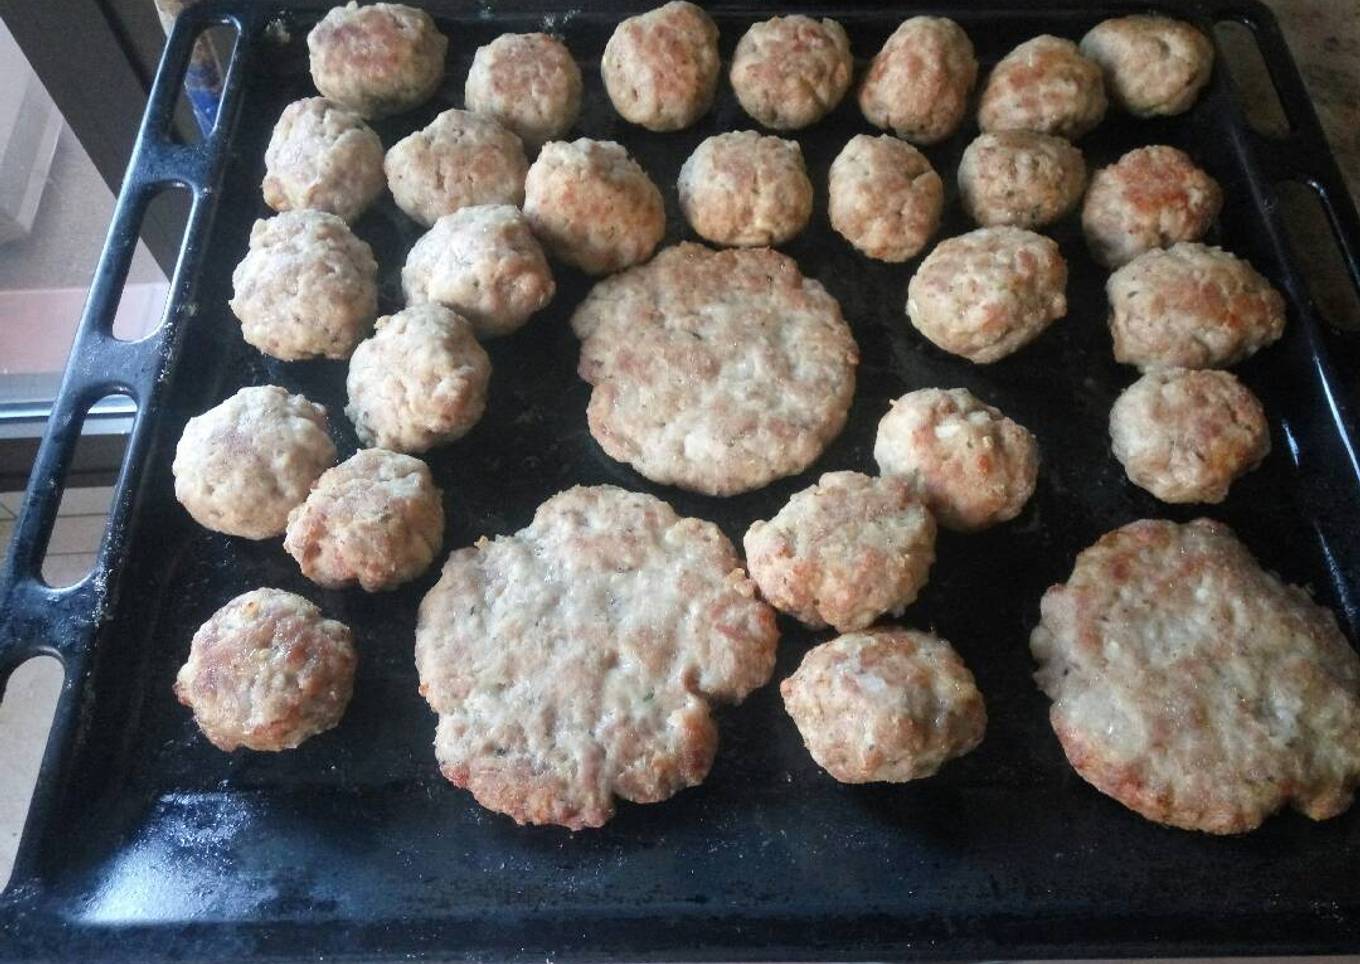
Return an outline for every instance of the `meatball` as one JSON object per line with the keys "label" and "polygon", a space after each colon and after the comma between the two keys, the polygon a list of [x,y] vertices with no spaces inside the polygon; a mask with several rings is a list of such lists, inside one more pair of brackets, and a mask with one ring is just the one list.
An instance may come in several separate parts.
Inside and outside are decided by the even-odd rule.
{"label": "meatball", "polygon": [[1223,195],[1217,182],[1193,163],[1184,152],[1169,146],[1147,146],[1127,152],[1116,163],[1095,173],[1083,206],[1082,223],[1088,245],[1095,260],[1114,269],[1151,249],[1168,247],[1180,241],[1198,241],[1208,231],[1222,207]]}
{"label": "meatball", "polygon": [[484,414],[491,364],[469,321],[439,304],[415,305],[378,320],[375,335],[358,346],[351,361],[346,383],[348,402],[345,411],[364,445],[417,454],[465,435]]}
{"label": "meatball", "polygon": [[490,116],[519,137],[525,145],[535,149],[547,141],[562,137],[575,123],[581,107],[583,85],[581,72],[567,47],[560,40],[543,33],[504,34],[477,50],[465,84],[465,103],[468,110]]}
{"label": "meatball", "polygon": [[711,108],[720,70],[717,26],[703,9],[684,0],[675,0],[649,12],[625,19],[617,26],[606,45],[601,62],[601,74],[609,97],[618,113],[626,120],[657,132],[674,131],[688,127]]}
{"label": "meatball", "polygon": [[444,217],[410,249],[402,275],[402,286],[408,304],[440,303],[468,319],[481,339],[513,333],[553,298],[556,286],[546,258],[522,211],[508,204],[467,207]]}
{"label": "meatball", "polygon": [[261,540],[284,532],[289,511],[305,499],[313,482],[336,460],[336,450],[329,437],[326,408],[276,386],[246,387],[210,410],[189,420],[177,445],[172,467],[176,498],[199,524],[218,532]]}
{"label": "meatball", "polygon": [[801,232],[812,214],[813,190],[804,165],[801,149],[796,142],[746,131],[719,134],[704,140],[682,166],[678,181],[679,202],[689,225],[702,237],[717,244],[737,246],[769,246],[781,244]]}
{"label": "meatball", "polygon": [[840,24],[831,19],[818,20],[802,15],[777,17],[751,25],[737,45],[729,75],[734,92],[746,113],[766,127],[779,130],[799,129],[815,123],[840,104],[852,80],[853,62],[848,37]]}
{"label": "meatball", "polygon": [[439,114],[428,126],[397,142],[387,153],[384,166],[394,201],[408,216],[428,228],[442,216],[467,206],[486,204],[522,204],[528,164],[519,138],[492,118],[452,108]]}
{"label": "meatball", "polygon": [[1077,46],[1069,40],[1048,35],[1041,35],[1019,45],[996,64],[981,96],[978,119],[983,132],[1023,130],[1056,135],[1075,140],[1095,128],[1103,119],[1107,105],[1100,66],[1082,56]]}
{"label": "meatball", "polygon": [[308,35],[311,74],[318,91],[328,99],[367,118],[380,118],[408,110],[428,101],[442,81],[448,41],[425,11],[401,4],[377,3],[361,7],[354,1],[345,6],[332,8]]}
{"label": "meatball", "polygon": [[1111,410],[1109,427],[1114,455],[1125,468],[1131,481],[1167,503],[1220,503],[1226,498],[1231,483],[1259,464],[1270,451],[1269,427],[1261,403],[1245,385],[1227,371],[1173,369],[1147,373],[1120,395]]}
{"label": "meatball", "polygon": [[874,478],[855,472],[825,473],[814,486],[795,494],[771,520],[753,522],[743,538],[749,572],[767,601],[815,629],[831,624],[841,633],[865,628],[886,612],[899,616],[926,583],[934,557],[936,526],[933,517],[916,496],[911,481],[901,476]]}
{"label": "meatball", "polygon": [[1132,15],[1104,21],[1088,32],[1080,43],[1081,52],[1102,67],[1106,87],[1112,100],[1130,113],[1142,117],[1180,114],[1190,108],[1209,79],[1214,61],[1213,45],[1206,35],[1188,23],[1157,15]]}
{"label": "meatball", "polygon": [[968,99],[977,78],[978,66],[971,40],[956,22],[942,17],[918,16],[906,20],[891,35],[871,63],[859,92],[859,106],[868,122],[917,144],[932,144],[947,138],[957,129],[966,112]]}
{"label": "meatball", "polygon": [[228,753],[242,746],[256,751],[277,751],[295,748],[307,739],[337,726],[352,696],[357,657],[350,629],[340,622],[325,618],[317,607],[303,597],[279,589],[261,588],[239,595],[213,614],[193,635],[188,659],[178,672],[173,690],[181,703],[190,708],[201,731],[213,745]]}
{"label": "meatball", "polygon": [[1004,358],[1039,336],[1053,321],[1066,315],[1066,266],[1055,241],[1018,227],[981,228],[941,242],[924,260],[909,282],[906,310],[912,325],[938,347],[983,365]]}
{"label": "meatball", "polygon": [[984,701],[969,670],[949,643],[932,634],[893,627],[843,635],[808,651],[796,672],[780,684],[781,696],[815,762],[842,783],[903,782],[932,776],[947,761],[970,752],[983,740],[987,720]]}
{"label": "meatball", "polygon": [[290,513],[283,548],[297,561],[305,577],[332,590],[358,584],[366,593],[391,589],[422,574],[442,547],[444,518],[440,492],[424,462],[414,457],[381,449],[365,449],[321,475],[307,499]]}
{"label": "meatball", "polygon": [[896,400],[879,424],[873,454],[882,473],[906,475],[941,525],[959,531],[977,531],[1018,516],[1035,489],[1040,456],[1034,435],[995,408],[980,401],[967,390],[930,388],[913,391]]}
{"label": "meatball", "polygon": [[875,259],[893,263],[905,261],[919,253],[939,226],[944,192],[942,180],[922,153],[908,143],[890,135],[873,136],[861,134],[852,138],[834,160],[829,173],[829,215],[832,228],[864,254]]}
{"label": "meatball", "polygon": [[639,164],[617,143],[581,138],[574,142],[547,142],[526,178],[524,211],[536,235],[556,258],[595,276],[610,273],[648,259],[665,232],[665,212],[661,193]]}
{"label": "meatball", "polygon": [[1053,223],[1074,209],[1080,201],[1086,184],[1086,166],[1080,150],[1062,138],[1028,131],[1005,131],[983,134],[970,143],[964,152],[958,170],[958,187],[964,209],[973,220],[983,226],[1009,225],[1033,230]]}
{"label": "meatball", "polygon": [[273,210],[314,209],[332,213],[350,223],[360,216],[382,192],[386,184],[383,168],[384,152],[380,139],[357,114],[319,97],[297,100],[285,108],[275,126],[265,154],[266,174],[262,184],[264,199]]}
{"label": "meatball", "polygon": [[322,357],[339,359],[348,357],[356,344],[370,333],[377,309],[377,264],[369,246],[355,236],[341,218],[324,212],[304,209],[257,221],[252,229],[248,252],[233,272],[233,296],[229,306],[241,322],[243,338],[262,352],[285,361]]}
{"label": "meatball", "polygon": [[1112,274],[1105,284],[1116,360],[1145,370],[1170,367],[1219,368],[1232,366],[1280,338],[1286,322],[1284,298],[1249,263],[1217,248],[1184,241],[1168,249],[1148,251]]}

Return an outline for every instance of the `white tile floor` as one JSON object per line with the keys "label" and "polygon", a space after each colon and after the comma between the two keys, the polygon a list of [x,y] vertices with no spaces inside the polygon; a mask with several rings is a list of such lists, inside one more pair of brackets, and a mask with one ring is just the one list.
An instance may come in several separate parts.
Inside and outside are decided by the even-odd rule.
{"label": "white tile floor", "polygon": [[[53,658],[38,658],[21,665],[11,677],[0,702],[0,887],[8,880],[62,680],[62,666]],[[91,568],[102,537],[112,490],[106,487],[69,490],[64,494],[43,566],[44,579],[53,586],[69,585],[79,580]],[[0,558],[7,551],[23,493],[0,493]]]}

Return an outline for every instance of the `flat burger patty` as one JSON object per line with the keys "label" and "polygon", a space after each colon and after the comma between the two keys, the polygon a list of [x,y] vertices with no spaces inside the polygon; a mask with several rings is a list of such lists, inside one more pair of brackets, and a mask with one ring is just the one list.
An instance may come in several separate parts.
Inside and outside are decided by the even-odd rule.
{"label": "flat burger patty", "polygon": [[1068,583],[1051,587],[1041,602],[1041,620],[1030,638],[1040,687],[1052,698],[1051,721],[1072,766],[1092,785],[1149,819],[1178,827],[1222,834],[1250,831],[1287,803],[1314,819],[1332,818],[1349,808],[1360,773],[1360,659],[1340,632],[1331,613],[1263,569],[1225,525],[1202,519],[1183,525],[1161,520],[1141,520],[1109,533],[1079,555]]}
{"label": "flat burger patty", "polygon": [[582,344],[579,374],[594,386],[588,409],[589,428],[609,456],[629,464],[650,480],[712,495],[728,495],[752,490],[807,468],[842,429],[853,394],[858,348],[834,298],[816,281],[803,277],[793,259],[770,249],[713,251],[699,244],[681,243],[659,253],[653,260],[598,283],[573,315],[572,325]]}
{"label": "flat burger patty", "polygon": [[420,607],[415,649],[422,693],[440,716],[435,745],[442,772],[455,785],[469,789],[481,804],[523,823],[556,824],[574,829],[601,826],[613,815],[615,795],[639,803],[658,802],[705,779],[718,743],[709,701],[738,701],[767,681],[773,669],[777,631],[772,610],[758,599],[729,540],[710,522],[680,517],[661,499],[608,486],[570,488],[542,504],[527,529],[454,552]]}

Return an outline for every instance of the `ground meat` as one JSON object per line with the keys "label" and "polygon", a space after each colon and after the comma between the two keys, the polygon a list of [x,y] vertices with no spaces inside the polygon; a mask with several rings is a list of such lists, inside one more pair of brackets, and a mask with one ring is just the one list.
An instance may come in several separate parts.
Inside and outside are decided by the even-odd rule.
{"label": "ground meat", "polygon": [[304,741],[337,725],[351,698],[357,659],[350,630],[344,624],[324,617],[316,606],[302,597],[278,589],[262,588],[240,595],[218,610],[193,636],[187,661],[178,672],[173,690],[181,703],[191,708],[202,732],[216,747],[227,752],[243,747],[260,751],[277,751],[295,748]]}
{"label": "ground meat", "polygon": [[1104,117],[1107,105],[1100,65],[1081,55],[1077,45],[1068,40],[1048,35],[1041,35],[1021,44],[1004,57],[994,68],[982,95],[978,114],[979,125],[984,132],[1023,130],[1056,135],[1075,140],[1094,129]]}
{"label": "ground meat", "polygon": [[1083,230],[1093,257],[1107,267],[1118,268],[1148,250],[1168,247],[1180,241],[1196,241],[1202,238],[1218,216],[1224,198],[1217,182],[1194,164],[1186,153],[1169,146],[1146,146],[1126,153],[1116,163],[1094,174],[1082,211]]}
{"label": "ground meat", "polygon": [[688,222],[700,236],[717,244],[741,246],[766,246],[782,244],[801,232],[812,214],[813,191],[798,143],[746,131],[716,135],[703,141],[681,168],[678,183],[679,202]]}
{"label": "ground meat", "polygon": [[964,209],[974,221],[983,226],[1012,226],[1029,229],[1038,229],[1057,221],[1075,208],[1080,201],[1086,185],[1086,165],[1080,150],[1062,138],[1026,131],[1005,131],[979,135],[965,150],[958,169],[959,194]]}
{"label": "ground meat", "polygon": [[718,30],[712,19],[699,7],[684,0],[675,0],[649,12],[625,19],[616,27],[605,48],[601,63],[601,72],[607,93],[616,110],[626,120],[654,131],[676,131],[690,126],[712,106],[719,74]]}
{"label": "ground meat", "polygon": [[393,199],[407,215],[428,228],[441,217],[467,206],[490,204],[520,205],[524,200],[528,164],[519,138],[490,117],[453,109],[442,112],[426,127],[397,142],[386,154],[385,169]]}
{"label": "ground meat", "polygon": [[844,635],[809,650],[796,672],[780,685],[784,703],[815,761],[836,779],[844,783],[901,782],[932,776],[946,761],[968,753],[982,741],[987,721],[984,702],[967,667],[949,643],[932,634],[893,627]]}
{"label": "ground meat", "polygon": [[243,339],[264,353],[286,361],[323,357],[341,359],[349,357],[356,344],[370,333],[377,311],[377,264],[368,245],[353,234],[341,218],[321,211],[297,210],[254,223],[247,254],[233,272],[233,297],[229,306],[241,322]]}
{"label": "ground meat", "polygon": [[465,103],[468,110],[493,117],[505,127],[518,135],[526,146],[535,149],[547,141],[561,138],[572,128],[580,112],[583,86],[581,72],[567,47],[560,40],[543,33],[504,34],[477,50],[465,86]]}
{"label": "ground meat", "polygon": [[553,298],[556,288],[547,260],[523,213],[509,204],[466,207],[444,217],[410,249],[402,275],[402,287],[409,305],[435,302],[450,308],[470,321],[481,339],[513,333]]}
{"label": "ground meat", "polygon": [[311,75],[318,90],[328,99],[367,118],[378,118],[412,109],[430,99],[442,80],[448,42],[425,11],[401,4],[375,3],[361,7],[355,2],[332,8],[308,35]]}
{"label": "ground meat", "polygon": [[384,151],[380,140],[358,115],[318,96],[292,102],[280,115],[265,154],[266,174],[261,187],[266,203],[275,210],[314,209],[332,213],[351,223],[369,207],[387,185],[383,169]]}
{"label": "ground meat", "polygon": [[853,59],[848,38],[839,22],[793,14],[754,23],[741,38],[734,53],[730,75],[733,90],[744,110],[765,127],[780,130],[800,129],[817,122],[840,103],[848,89],[853,73]]}
{"label": "ground meat", "polygon": [[1167,502],[1222,502],[1232,482],[1258,465],[1270,450],[1269,427],[1261,403],[1251,391],[1228,372],[1174,369],[1147,373],[1119,396],[1111,411],[1109,427],[1114,455],[1124,466],[1131,481]]}
{"label": "ground meat", "polygon": [[1053,321],[1066,315],[1066,264],[1054,240],[1017,227],[982,228],[939,243],[921,264],[909,283],[906,310],[912,324],[936,346],[982,365],[1008,356],[1038,337]]}
{"label": "ground meat", "polygon": [[329,437],[326,408],[276,386],[246,387],[212,409],[189,420],[178,443],[172,466],[176,497],[198,524],[219,532],[251,539],[267,539],[283,533],[290,510],[305,499],[314,481],[335,462],[336,450]]}
{"label": "ground meat", "polygon": [[904,262],[919,253],[938,228],[943,205],[944,184],[923,154],[909,144],[888,134],[877,137],[860,134],[851,139],[833,162],[829,174],[829,216],[832,228],[868,257],[888,262]]}
{"label": "ground meat", "polygon": [[1035,489],[1040,457],[1034,435],[964,389],[946,390],[931,388],[910,392],[896,400],[879,424],[873,455],[883,475],[905,475],[942,526],[961,531],[975,531],[1012,519],[1021,511]]}
{"label": "ground meat", "polygon": [[607,274],[648,259],[665,233],[665,212],[661,193],[645,172],[620,144],[583,138],[571,143],[555,142],[546,143],[527,175],[524,210],[537,236],[555,257],[592,275]]}
{"label": "ground meat", "polygon": [[977,78],[978,66],[970,39],[956,22],[940,17],[918,16],[906,20],[892,34],[870,64],[859,93],[859,105],[868,122],[917,144],[934,144],[948,137],[958,128],[966,112],[968,99]]}
{"label": "ground meat", "polygon": [[935,523],[931,514],[919,500],[909,479],[897,476],[874,478],[851,471],[824,474],[817,484],[794,495],[772,520],[752,523],[745,536],[744,546],[750,572],[767,601],[815,629],[830,625],[842,633],[867,627],[883,614],[900,615],[925,584],[934,559]]}
{"label": "ground meat", "polygon": [[361,344],[352,356],[346,384],[349,402],[345,409],[362,444],[408,453],[419,453],[462,437],[479,421],[485,409],[491,362],[478,342],[470,322],[439,304],[413,305],[393,315],[378,320],[374,336]]}
{"label": "ground meat", "polygon": [[291,511],[283,548],[298,562],[304,575],[325,588],[341,588],[356,584],[369,593],[392,588],[420,575],[427,569],[442,545],[444,518],[441,497],[425,464],[417,458],[381,449],[364,449],[320,477],[306,501]]}

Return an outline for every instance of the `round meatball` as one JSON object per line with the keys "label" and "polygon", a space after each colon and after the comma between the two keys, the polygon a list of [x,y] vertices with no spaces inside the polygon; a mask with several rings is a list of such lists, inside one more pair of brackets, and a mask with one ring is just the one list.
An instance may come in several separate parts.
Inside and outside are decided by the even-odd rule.
{"label": "round meatball", "polygon": [[1148,251],[1112,274],[1106,284],[1115,359],[1145,370],[1160,368],[1220,368],[1232,366],[1282,337],[1286,319],[1284,298],[1249,263],[1218,248],[1184,241],[1168,249]]}
{"label": "round meatball", "polygon": [[605,46],[600,69],[608,96],[619,114],[626,120],[657,132],[681,130],[691,125],[712,106],[720,69],[717,26],[705,11],[687,0],[675,0],[649,12],[624,19],[616,28]]}
{"label": "round meatball", "polygon": [[983,740],[987,721],[984,701],[969,670],[949,643],[932,634],[893,627],[844,635],[809,650],[795,673],[780,684],[781,695],[814,761],[841,783],[904,782],[933,775],[947,761],[970,752]]}
{"label": "round meatball", "polygon": [[241,322],[243,338],[262,352],[285,361],[317,357],[346,358],[371,329],[377,310],[377,264],[369,246],[355,236],[339,216],[304,208],[254,223],[246,256],[234,270],[231,309]]}
{"label": "round meatball", "polygon": [[528,165],[520,139],[492,118],[452,108],[439,114],[428,126],[397,142],[387,153],[384,165],[391,193],[398,206],[411,218],[429,228],[440,217],[463,207],[484,204],[522,204]]}
{"label": "round meatball", "polygon": [[1096,63],[1082,56],[1076,44],[1069,40],[1048,35],[1041,35],[1019,45],[996,64],[981,96],[978,119],[983,132],[1023,130],[1056,135],[1075,140],[1095,128],[1103,119],[1107,106],[1101,70]]}
{"label": "round meatball", "polygon": [[853,60],[847,35],[839,23],[831,19],[818,20],[802,15],[776,17],[752,25],[739,41],[732,62],[730,81],[740,104],[750,116],[768,128],[780,130],[800,129],[818,121],[839,104],[849,87],[853,72]]}
{"label": "round meatball", "polygon": [[981,228],[941,242],[924,260],[909,282],[906,310],[912,325],[937,347],[983,365],[1004,358],[1039,336],[1053,321],[1066,315],[1066,264],[1053,240],[1018,227]]}
{"label": "round meatball", "polygon": [[563,42],[544,33],[504,34],[477,50],[465,84],[465,103],[468,110],[490,116],[520,137],[524,144],[535,149],[548,140],[558,139],[571,129],[580,112],[583,86],[580,68]]}
{"label": "round meatball", "polygon": [[401,4],[375,3],[360,7],[355,1],[332,8],[308,35],[311,74],[318,91],[328,99],[367,118],[380,118],[408,110],[428,101],[442,81],[448,41],[425,11]]}
{"label": "round meatball", "polygon": [[688,222],[701,237],[718,244],[737,246],[771,246],[783,243],[802,231],[812,214],[813,191],[798,143],[747,131],[717,134],[704,140],[682,166],[678,181],[679,203]]}
{"label": "round meatball", "polygon": [[172,466],[176,498],[199,524],[218,532],[261,540],[283,533],[290,510],[305,499],[314,481],[335,462],[336,450],[329,437],[326,408],[276,386],[244,387],[230,398],[188,422],[177,446]]}
{"label": "round meatball", "polygon": [[277,751],[296,748],[307,739],[337,726],[352,696],[357,657],[350,629],[340,622],[325,618],[316,606],[303,597],[279,589],[261,588],[239,595],[217,611],[198,630],[191,641],[188,659],[177,674],[174,690],[179,701],[190,708],[201,731],[213,745],[228,753],[242,746],[256,751]]}
{"label": "round meatball", "polygon": [[984,226],[1011,226],[1029,229],[1039,228],[1055,222],[1074,209],[1080,201],[1086,184],[1086,165],[1081,151],[1063,138],[1027,131],[1005,131],[979,135],[964,151],[958,170],[958,186],[963,208],[975,222]]}
{"label": "round meatball", "polygon": [[425,463],[414,457],[381,449],[365,449],[321,475],[307,499],[290,513],[283,548],[297,561],[305,577],[332,590],[358,584],[366,593],[391,589],[422,574],[442,547],[444,516],[440,494]]}
{"label": "round meatball", "polygon": [[1106,87],[1112,100],[1130,113],[1142,117],[1179,114],[1189,109],[1210,77],[1214,58],[1213,45],[1206,35],[1188,23],[1158,15],[1132,15],[1104,21],[1088,32],[1080,43],[1081,52],[1102,67]]}
{"label": "round meatball", "polygon": [[547,260],[522,211],[508,204],[467,207],[444,217],[410,249],[402,274],[402,286],[408,305],[436,302],[454,310],[471,322],[479,338],[490,338],[514,332],[553,298],[556,288]]}
{"label": "round meatball", "polygon": [[1114,164],[1095,173],[1083,206],[1082,225],[1093,258],[1107,267],[1118,268],[1151,249],[1164,248],[1181,241],[1196,241],[1202,238],[1217,217],[1224,198],[1217,182],[1194,164],[1184,152],[1170,146],[1147,146],[1127,152]]}
{"label": "round meatball", "polygon": [[380,139],[357,114],[319,97],[297,100],[284,109],[274,129],[265,154],[266,174],[262,184],[264,199],[273,210],[313,209],[329,212],[351,223],[380,195],[386,183],[383,168],[384,152]]}
{"label": "round meatball", "polygon": [[536,235],[556,258],[594,276],[610,273],[648,259],[665,232],[665,211],[661,193],[643,169],[618,143],[581,138],[573,142],[550,142],[544,145],[526,178],[524,211]]}
{"label": "round meatball", "polygon": [[934,559],[935,521],[904,476],[876,478],[845,471],[823,474],[817,484],[794,495],[772,520],[754,522],[745,534],[744,547],[751,576],[768,602],[813,628],[833,627],[841,633],[866,628],[883,614],[900,615],[925,584]]}
{"label": "round meatball", "polygon": [[492,363],[476,339],[472,323],[447,308],[433,303],[413,306],[378,320],[375,335],[358,346],[351,361],[346,383],[348,402],[345,411],[363,445],[416,454],[464,436],[484,413]]}
{"label": "round meatball", "polygon": [[980,401],[967,390],[929,388],[911,392],[896,400],[879,424],[873,454],[882,474],[907,476],[941,525],[959,531],[976,531],[1016,517],[1029,499],[1036,484],[1040,456],[1034,435],[995,408]]}
{"label": "round meatball", "polygon": [[836,157],[829,171],[829,215],[832,228],[864,254],[874,259],[897,264],[918,255],[940,224],[944,192],[942,180],[922,153],[908,143],[890,135],[873,136],[861,134],[852,138]]}
{"label": "round meatball", "polygon": [[866,119],[873,125],[918,144],[932,144],[947,138],[957,129],[966,112],[968,99],[977,78],[978,66],[971,40],[956,22],[942,17],[915,16],[900,24],[872,61],[859,91],[859,105]]}
{"label": "round meatball", "polygon": [[1114,455],[1125,468],[1131,481],[1167,503],[1220,503],[1226,498],[1231,483],[1258,465],[1270,451],[1269,428],[1262,405],[1253,393],[1234,376],[1225,371],[1174,369],[1147,373],[1121,394],[1111,410],[1109,427]]}

